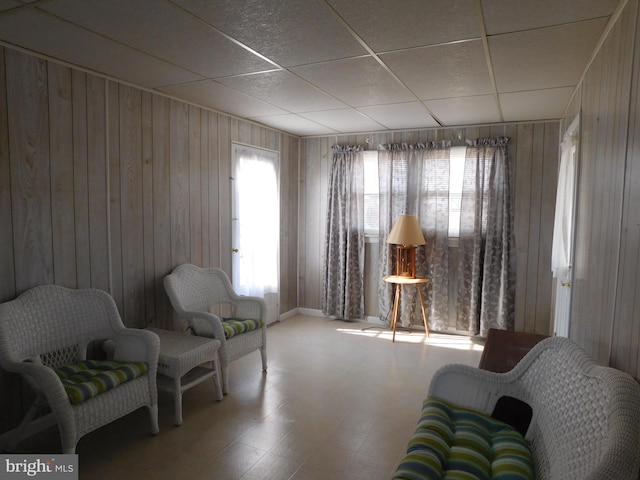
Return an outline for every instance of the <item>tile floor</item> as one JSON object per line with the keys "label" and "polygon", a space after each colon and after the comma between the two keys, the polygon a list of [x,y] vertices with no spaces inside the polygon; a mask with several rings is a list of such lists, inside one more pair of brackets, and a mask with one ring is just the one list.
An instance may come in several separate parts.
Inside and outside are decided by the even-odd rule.
{"label": "tile floor", "polygon": [[[160,433],[154,437],[148,434],[148,417],[146,409],[139,410],[82,438],[78,445],[80,479],[99,479],[318,480],[336,479],[355,480],[373,480],[390,478],[414,429],[430,378],[437,368],[448,363],[478,364],[483,347],[468,338],[433,334],[427,340],[422,333],[398,332],[394,344],[388,331],[377,329],[361,330],[366,324],[299,315],[268,328],[268,374],[261,374],[259,353],[254,353],[233,363],[230,368],[230,393],[220,402],[215,401],[213,385],[207,381],[184,393],[183,413],[184,423],[179,428],[173,425],[173,403],[170,395],[159,393]],[[40,453],[60,451],[57,429],[53,428],[19,443],[18,452]]]}

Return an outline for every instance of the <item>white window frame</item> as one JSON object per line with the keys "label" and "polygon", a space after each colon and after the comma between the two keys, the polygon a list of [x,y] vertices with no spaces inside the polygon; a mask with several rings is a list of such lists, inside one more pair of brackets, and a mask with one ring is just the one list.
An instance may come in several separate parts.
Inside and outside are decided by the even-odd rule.
{"label": "white window frame", "polygon": [[[369,242],[377,241],[379,234],[379,226],[372,221],[373,218],[379,219],[378,208],[379,190],[378,167],[378,152],[374,150],[363,151],[365,210],[365,236]],[[448,237],[453,244],[457,244],[459,236],[460,210],[464,170],[464,165],[466,157],[466,147],[451,147],[450,151],[449,196],[449,218]],[[367,213],[374,207],[376,213]]]}

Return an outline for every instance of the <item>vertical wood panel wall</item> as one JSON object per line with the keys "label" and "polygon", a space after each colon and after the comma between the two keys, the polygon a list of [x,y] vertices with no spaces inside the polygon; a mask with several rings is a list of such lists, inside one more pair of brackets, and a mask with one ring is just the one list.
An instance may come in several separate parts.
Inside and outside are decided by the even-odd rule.
{"label": "vertical wood panel wall", "polygon": [[[204,266],[219,266],[231,273],[231,141],[236,141],[280,152],[281,237],[281,313],[297,308],[298,138],[70,68],[6,48],[0,48],[0,302],[9,300],[38,284],[54,283],[73,288],[96,287],[107,291],[113,296],[126,326],[178,328],[162,282],[173,267],[186,261]],[[16,382],[0,374],[0,433],[16,424],[21,415],[12,404],[21,404],[5,394]]]}
{"label": "vertical wood panel wall", "polygon": [[[581,120],[578,193],[573,292],[570,337],[583,346],[599,363],[613,366],[640,378],[640,249],[640,209],[640,126],[638,119],[640,104],[638,71],[640,67],[640,39],[638,35],[638,0],[629,0],[624,8],[589,68],[580,87],[578,102]],[[570,123],[578,108],[571,105],[563,122],[565,126]]]}
{"label": "vertical wood panel wall", "polygon": [[[402,142],[421,142],[451,139],[453,145],[464,145],[465,139],[505,136],[512,138],[509,146],[514,178],[515,222],[517,255],[516,308],[516,330],[548,334],[550,329],[551,295],[551,280],[550,261],[558,163],[558,122],[548,122],[478,127],[429,129],[365,135],[335,136],[302,139],[301,143],[300,190],[300,272],[299,283],[300,307],[321,310],[321,282],[323,265],[327,183],[331,160],[331,146],[335,144],[357,144],[369,149],[375,149],[379,144]],[[365,271],[367,290],[364,295],[377,296],[377,260],[367,260]],[[365,299],[366,315],[378,317],[377,302]],[[367,252],[375,255],[376,248],[367,248]]]}

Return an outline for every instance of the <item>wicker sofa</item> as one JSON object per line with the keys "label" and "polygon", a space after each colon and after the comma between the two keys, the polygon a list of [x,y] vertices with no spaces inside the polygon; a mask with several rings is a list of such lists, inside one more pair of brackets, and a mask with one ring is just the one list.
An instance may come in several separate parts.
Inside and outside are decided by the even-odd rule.
{"label": "wicker sofa", "polygon": [[[630,376],[617,370],[596,365],[578,345],[566,338],[553,337],[540,342],[508,373],[495,373],[460,365],[448,365],[438,370],[431,382],[428,394],[430,400],[443,401],[455,406],[471,410],[488,419],[495,415],[495,408],[499,398],[514,399],[525,403],[531,414],[531,419],[522,431],[532,457],[533,477],[537,479],[568,480],[614,480],[637,479],[640,462],[640,389],[637,381]],[[433,417],[424,409],[415,434],[410,442],[406,457],[399,463],[394,479],[444,478],[448,466],[447,459],[440,458],[440,472],[434,474],[424,467],[424,458],[436,458],[429,443],[424,441]],[[490,469],[485,478],[502,478]],[[515,476],[507,478],[527,478]]]}

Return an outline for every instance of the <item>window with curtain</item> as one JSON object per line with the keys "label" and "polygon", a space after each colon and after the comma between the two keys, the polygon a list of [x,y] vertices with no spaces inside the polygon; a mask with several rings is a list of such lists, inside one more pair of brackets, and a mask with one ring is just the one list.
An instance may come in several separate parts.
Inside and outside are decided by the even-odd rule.
{"label": "window with curtain", "polygon": [[[507,147],[508,138],[476,140],[461,148],[452,148],[447,141],[421,144],[393,144],[381,146],[377,156],[378,190],[372,189],[367,178],[373,168],[371,160],[356,146],[334,146],[328,192],[323,289],[323,313],[346,319],[364,317],[364,227],[373,228],[372,201],[377,195],[378,245],[380,254],[378,299],[381,319],[388,321],[393,301],[393,287],[381,279],[393,273],[396,250],[386,240],[399,215],[417,215],[427,244],[417,250],[416,274],[431,279],[425,286],[430,331],[459,331],[486,336],[489,328],[513,329],[515,273],[511,177]],[[400,306],[400,321],[405,326],[422,321],[418,291],[412,286],[403,290]]]}
{"label": "window with curtain", "polygon": [[[417,275],[430,277],[431,282],[425,286],[430,329],[434,331],[462,331],[472,334],[486,335],[489,328],[513,329],[514,304],[513,227],[510,172],[506,138],[477,140],[466,147],[452,149],[448,143],[384,145],[379,152],[380,218],[379,236],[380,268],[379,301],[381,318],[388,319],[393,299],[393,289],[381,279],[393,271],[395,249],[387,243],[387,235],[400,214],[417,215],[427,243],[417,251]],[[401,322],[405,325],[421,322],[419,299],[415,287],[404,288],[401,299]]]}

